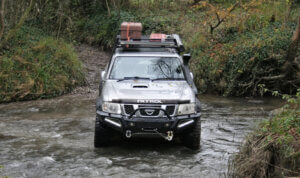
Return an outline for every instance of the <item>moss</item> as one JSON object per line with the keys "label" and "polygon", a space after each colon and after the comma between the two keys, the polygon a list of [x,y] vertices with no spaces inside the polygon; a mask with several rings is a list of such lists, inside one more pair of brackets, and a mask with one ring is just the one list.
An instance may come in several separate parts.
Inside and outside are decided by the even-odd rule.
{"label": "moss", "polygon": [[5,50],[0,58],[0,102],[6,102],[50,97],[60,95],[69,91],[76,86],[84,84],[84,70],[72,46],[61,40],[57,40],[42,33],[43,32],[35,33],[39,30],[33,28],[23,27],[14,38],[10,41],[9,48]]}

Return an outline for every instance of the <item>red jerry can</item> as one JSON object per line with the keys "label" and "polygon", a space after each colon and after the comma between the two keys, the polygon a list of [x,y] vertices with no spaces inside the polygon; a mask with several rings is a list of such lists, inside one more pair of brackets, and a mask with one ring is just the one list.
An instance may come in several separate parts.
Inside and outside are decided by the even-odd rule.
{"label": "red jerry can", "polygon": [[141,23],[129,22],[123,22],[121,25],[121,39],[123,40],[127,40],[129,41],[131,39],[135,40],[139,40],[141,39],[142,31],[142,25]]}
{"label": "red jerry can", "polygon": [[165,40],[166,38],[166,34],[154,33],[153,32],[150,36],[150,41],[156,42],[160,42]]}

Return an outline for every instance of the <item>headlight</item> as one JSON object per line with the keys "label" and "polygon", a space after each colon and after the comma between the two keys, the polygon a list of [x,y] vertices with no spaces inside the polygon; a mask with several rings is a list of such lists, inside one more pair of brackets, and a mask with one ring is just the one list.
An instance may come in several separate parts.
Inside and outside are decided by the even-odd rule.
{"label": "headlight", "polygon": [[195,107],[197,106],[194,104],[180,104],[178,108],[177,115],[183,115],[196,113]]}
{"label": "headlight", "polygon": [[102,111],[110,113],[119,114],[121,114],[121,105],[116,103],[103,102],[102,107]]}

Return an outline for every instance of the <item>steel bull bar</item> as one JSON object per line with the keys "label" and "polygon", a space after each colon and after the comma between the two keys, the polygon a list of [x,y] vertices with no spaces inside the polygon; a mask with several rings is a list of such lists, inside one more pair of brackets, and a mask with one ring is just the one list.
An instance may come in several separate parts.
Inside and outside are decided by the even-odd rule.
{"label": "steel bull bar", "polygon": [[[139,135],[158,135],[169,141],[173,140],[174,132],[179,133],[186,129],[190,128],[192,126],[196,123],[196,119],[200,119],[201,113],[198,113],[179,116],[170,116],[165,109],[158,108],[146,107],[142,107],[135,110],[129,115],[114,114],[101,111],[97,109],[97,119],[102,123],[107,126],[112,128],[124,134],[127,138],[131,138],[132,136]],[[144,109],[152,109],[158,110],[164,112],[165,117],[135,117],[136,112]]]}

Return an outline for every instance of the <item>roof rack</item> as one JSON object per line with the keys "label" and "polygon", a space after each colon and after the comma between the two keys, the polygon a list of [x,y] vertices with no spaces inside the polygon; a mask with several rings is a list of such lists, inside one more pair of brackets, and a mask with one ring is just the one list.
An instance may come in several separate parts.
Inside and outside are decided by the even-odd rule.
{"label": "roof rack", "polygon": [[139,48],[171,48],[176,49],[178,53],[184,52],[186,50],[185,49],[178,34],[172,34],[171,35],[167,35],[167,37],[166,38],[161,40],[159,39],[150,39],[149,36],[144,36],[140,39],[130,39],[129,41],[123,40],[120,37],[120,35],[117,36],[115,48],[122,48],[126,49]]}

